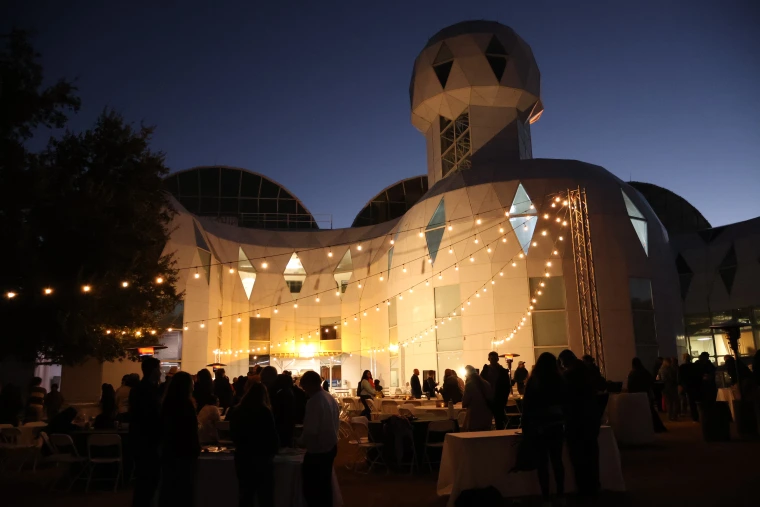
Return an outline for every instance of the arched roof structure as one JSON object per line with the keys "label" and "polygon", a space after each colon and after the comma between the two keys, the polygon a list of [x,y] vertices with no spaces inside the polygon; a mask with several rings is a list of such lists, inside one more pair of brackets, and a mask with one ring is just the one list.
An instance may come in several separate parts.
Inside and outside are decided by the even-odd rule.
{"label": "arched roof structure", "polygon": [[650,183],[640,182],[627,182],[642,194],[670,235],[689,233],[711,228],[711,225],[697,209],[682,197],[669,190]]}
{"label": "arched roof structure", "polygon": [[317,221],[302,202],[280,184],[258,173],[239,168],[223,166],[201,166],[173,173],[164,179],[164,189],[170,193],[190,212],[198,216],[214,217],[223,222],[243,227],[267,229],[319,229]]}
{"label": "arched roof structure", "polygon": [[358,227],[374,225],[398,218],[404,215],[428,190],[428,175],[421,175],[399,181],[384,189],[371,199],[367,203],[355,218],[351,227]]}

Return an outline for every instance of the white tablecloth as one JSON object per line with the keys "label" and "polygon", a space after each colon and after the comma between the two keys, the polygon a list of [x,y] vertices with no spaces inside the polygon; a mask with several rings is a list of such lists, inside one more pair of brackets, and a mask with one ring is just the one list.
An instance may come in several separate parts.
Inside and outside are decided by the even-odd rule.
{"label": "white tablecloth", "polygon": [[[448,418],[448,407],[423,406],[410,409],[412,414],[418,417],[427,417]],[[461,411],[466,410],[461,407],[461,403],[454,405],[453,412],[453,418],[456,419]]]}
{"label": "white tablecloth", "polygon": [[733,388],[719,388],[717,394],[716,401],[728,402],[727,403],[730,409],[733,421],[736,421],[734,410],[734,405],[733,401],[738,397],[734,393]]}
{"label": "white tablecloth", "polygon": [[[437,485],[437,495],[450,495],[447,507],[454,507],[457,498],[462,491],[473,488],[496,487],[503,496],[515,497],[541,494],[536,472],[508,473],[515,463],[517,454],[518,430],[501,430],[496,431],[452,433],[446,434]],[[601,429],[599,438],[600,456],[600,481],[603,490],[624,491],[625,487],[621,469],[619,452],[612,429],[604,425]],[[566,451],[564,456],[565,470],[565,491],[574,491],[574,474]]]}
{"label": "white tablecloth", "polygon": [[[198,461],[198,474],[196,484],[196,506],[201,507],[238,506],[238,483],[232,454],[202,454]],[[274,460],[274,506],[279,507],[305,507],[305,501],[302,496],[301,475],[301,466],[303,459],[303,453],[285,455],[277,455]],[[343,507],[343,501],[336,475],[333,469],[333,507]]]}
{"label": "white tablecloth", "polygon": [[621,393],[617,394],[610,394],[607,407],[608,423],[612,428],[618,442],[626,444],[648,444],[654,442],[654,431],[649,400],[647,393]]}

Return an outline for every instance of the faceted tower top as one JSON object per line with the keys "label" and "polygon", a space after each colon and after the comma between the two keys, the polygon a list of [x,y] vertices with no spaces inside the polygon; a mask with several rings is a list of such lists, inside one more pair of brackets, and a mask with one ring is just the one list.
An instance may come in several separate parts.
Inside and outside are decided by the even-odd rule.
{"label": "faceted tower top", "polygon": [[509,27],[493,21],[464,21],[443,29],[430,39],[415,61],[410,88],[412,122],[421,132],[426,132],[440,115],[454,121],[468,106],[479,106],[517,109],[531,124],[538,119],[543,109],[540,99],[540,72],[529,45]]}

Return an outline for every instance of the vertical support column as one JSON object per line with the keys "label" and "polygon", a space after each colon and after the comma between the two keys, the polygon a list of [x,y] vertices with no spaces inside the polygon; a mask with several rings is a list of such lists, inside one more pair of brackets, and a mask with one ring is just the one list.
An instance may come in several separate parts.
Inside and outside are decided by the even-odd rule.
{"label": "vertical support column", "polygon": [[568,202],[570,213],[571,234],[579,309],[583,347],[584,354],[588,354],[595,358],[602,374],[605,375],[605,367],[597,291],[595,277],[590,227],[585,189],[579,188],[568,191]]}

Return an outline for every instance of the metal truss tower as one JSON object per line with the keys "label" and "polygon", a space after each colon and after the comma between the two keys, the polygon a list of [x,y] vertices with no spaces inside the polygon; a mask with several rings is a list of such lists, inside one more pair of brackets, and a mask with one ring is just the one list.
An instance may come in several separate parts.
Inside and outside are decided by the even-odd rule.
{"label": "metal truss tower", "polygon": [[605,375],[605,364],[596,284],[595,277],[592,245],[585,188],[579,187],[575,189],[568,189],[568,195],[572,243],[580,318],[584,354],[588,354],[594,357],[602,375]]}

